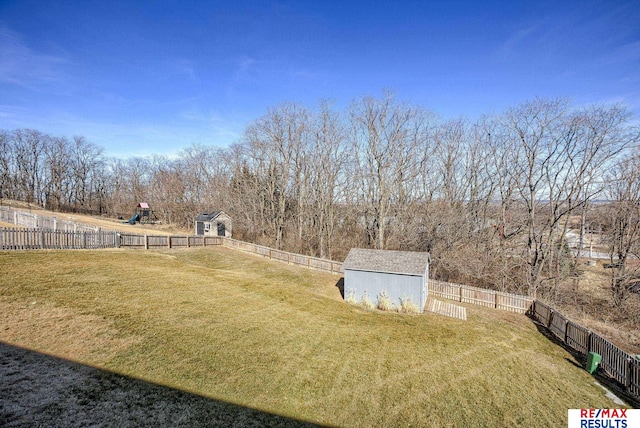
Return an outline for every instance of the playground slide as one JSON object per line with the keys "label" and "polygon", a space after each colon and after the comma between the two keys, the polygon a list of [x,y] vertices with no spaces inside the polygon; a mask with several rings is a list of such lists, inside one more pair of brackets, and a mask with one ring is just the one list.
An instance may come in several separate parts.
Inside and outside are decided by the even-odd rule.
{"label": "playground slide", "polygon": [[128,223],[133,225],[134,224],[139,220],[139,214],[136,213],[131,219],[122,223],[124,224]]}

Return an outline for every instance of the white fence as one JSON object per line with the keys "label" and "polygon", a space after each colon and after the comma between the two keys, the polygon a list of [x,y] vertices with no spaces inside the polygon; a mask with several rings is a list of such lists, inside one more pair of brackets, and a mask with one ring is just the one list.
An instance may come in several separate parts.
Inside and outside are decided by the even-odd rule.
{"label": "white fence", "polygon": [[69,221],[59,220],[55,217],[43,216],[19,210],[12,209],[11,207],[0,207],[0,221],[12,224],[18,226],[23,226],[28,228],[41,229],[47,229],[55,231],[74,232],[98,232],[100,228]]}

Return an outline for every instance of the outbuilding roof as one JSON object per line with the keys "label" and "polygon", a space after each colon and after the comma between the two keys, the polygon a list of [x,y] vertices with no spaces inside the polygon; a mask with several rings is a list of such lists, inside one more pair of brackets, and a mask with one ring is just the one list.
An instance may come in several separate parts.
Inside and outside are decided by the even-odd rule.
{"label": "outbuilding roof", "polygon": [[196,221],[210,221],[214,219],[219,216],[222,212],[223,211],[210,211],[212,212],[207,212],[199,214],[196,218]]}
{"label": "outbuilding roof", "polygon": [[429,263],[429,253],[425,252],[416,252],[398,251],[352,248],[349,252],[344,262],[343,266],[344,270],[354,270],[378,272],[403,274],[408,275],[423,275]]}

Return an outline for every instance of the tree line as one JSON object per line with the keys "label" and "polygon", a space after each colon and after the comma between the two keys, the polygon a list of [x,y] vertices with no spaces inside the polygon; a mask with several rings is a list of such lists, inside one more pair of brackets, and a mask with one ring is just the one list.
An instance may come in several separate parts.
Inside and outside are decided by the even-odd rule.
{"label": "tree line", "polygon": [[[26,129],[0,132],[0,197],[24,200],[47,208],[116,216],[129,216],[139,201],[149,202],[163,221],[192,229],[194,217],[203,210],[222,209],[233,218],[235,237],[291,251],[341,260],[352,247],[430,251],[433,260],[432,273],[437,277],[534,295],[553,295],[559,284],[575,273],[574,259],[564,233],[577,224],[583,241],[589,223],[608,233],[608,246],[620,261],[638,254],[639,162],[637,119],[620,105],[576,107],[561,99],[536,99],[477,120],[446,120],[418,106],[398,101],[391,93],[357,99],[342,111],[323,101],[312,109],[292,102],[276,106],[248,125],[239,141],[228,147],[193,145],[172,158],[154,155],[121,159],[105,157],[103,149],[79,137],[57,137]],[[634,273],[620,270],[617,286],[621,302],[633,285]],[[618,201],[607,205],[610,211],[604,216],[597,206],[600,200]]]}

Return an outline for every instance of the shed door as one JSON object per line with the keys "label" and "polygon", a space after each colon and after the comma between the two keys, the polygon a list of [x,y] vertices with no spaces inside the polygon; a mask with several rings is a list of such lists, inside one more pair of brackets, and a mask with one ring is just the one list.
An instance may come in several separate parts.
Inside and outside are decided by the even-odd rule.
{"label": "shed door", "polygon": [[223,222],[219,222],[217,225],[217,236],[221,236],[222,237],[226,236],[226,228],[224,223]]}
{"label": "shed door", "polygon": [[199,235],[204,235],[204,222],[196,222],[196,234]]}

